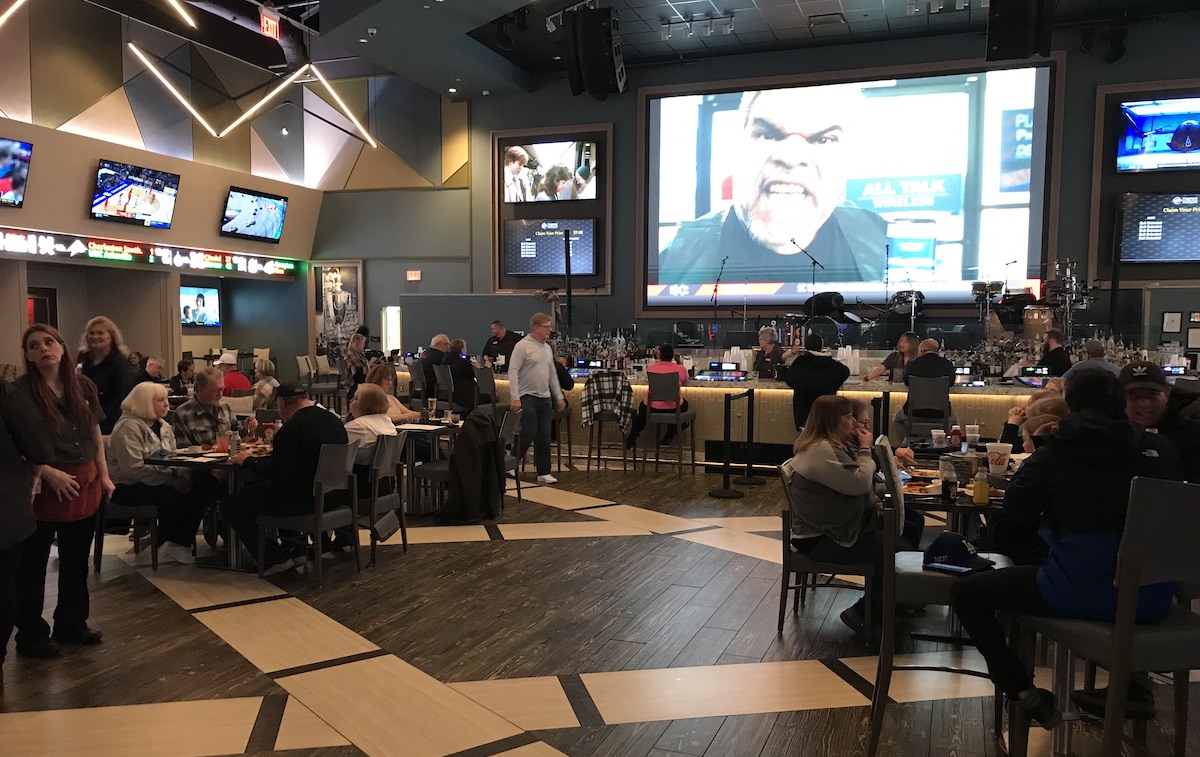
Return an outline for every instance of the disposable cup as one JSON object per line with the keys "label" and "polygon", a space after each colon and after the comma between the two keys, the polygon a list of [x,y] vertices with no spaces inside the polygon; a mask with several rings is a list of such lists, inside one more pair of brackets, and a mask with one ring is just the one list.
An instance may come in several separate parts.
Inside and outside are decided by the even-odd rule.
{"label": "disposable cup", "polygon": [[1011,455],[1012,447],[1011,443],[993,442],[987,444],[987,452],[989,468],[989,472],[994,475],[1003,475],[1007,472],[1009,460]]}
{"label": "disposable cup", "polygon": [[973,424],[969,424],[964,427],[964,432],[966,436],[974,435],[978,437],[980,433],[980,426]]}
{"label": "disposable cup", "polygon": [[979,441],[980,435],[977,433],[966,433],[966,439],[967,449],[972,450],[976,447]]}
{"label": "disposable cup", "polygon": [[931,429],[931,443],[933,447],[944,447],[946,444],[946,432],[942,429]]}

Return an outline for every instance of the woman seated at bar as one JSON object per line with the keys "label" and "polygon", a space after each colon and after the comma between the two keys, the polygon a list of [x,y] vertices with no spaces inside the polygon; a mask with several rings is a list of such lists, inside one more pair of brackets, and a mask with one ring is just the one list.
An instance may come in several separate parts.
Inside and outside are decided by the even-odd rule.
{"label": "woman seated at bar", "polygon": [[[686,384],[688,377],[687,369],[682,365],[674,361],[674,346],[664,343],[655,348],[658,360],[646,367],[646,373],[677,374],[680,388]],[[626,441],[627,448],[631,449],[635,446],[637,438],[648,422],[648,414],[647,401],[650,393],[647,387],[647,398],[642,401],[634,418],[630,433]],[[680,393],[677,402],[663,401],[653,401],[653,411],[673,412],[678,404],[681,412],[688,411],[688,402]],[[673,425],[668,427],[660,441],[661,445],[670,445],[676,433],[680,429]]]}
{"label": "woman seated at bar", "polygon": [[[884,542],[874,487],[876,467],[871,454],[872,436],[870,430],[858,424],[851,401],[843,396],[827,395],[818,398],[812,405],[805,427],[793,445],[794,457],[784,464],[785,484],[788,488],[792,511],[791,541],[796,550],[817,561],[839,564],[872,563],[882,569]],[[869,597],[864,597],[840,614],[841,621],[859,633],[865,628],[866,600],[871,602],[872,616],[878,619],[882,598],[882,581],[872,581]]]}
{"label": "woman seated at bar", "polygon": [[177,374],[171,377],[169,382],[170,396],[187,396],[192,386],[194,374],[194,363],[190,360],[185,359],[178,362],[177,367]]}
{"label": "woman seated at bar", "polygon": [[386,413],[389,419],[394,423],[400,423],[417,422],[420,418],[420,412],[405,407],[395,395],[396,372],[394,367],[389,364],[378,364],[371,368],[367,374],[365,383],[376,385],[382,388],[387,398],[388,407]]}
{"label": "woman seated at bar", "polygon": [[275,389],[280,385],[275,376],[275,365],[270,359],[261,358],[254,361],[255,378],[253,404],[253,409],[265,409],[273,406]]}
{"label": "woman seated at bar", "polygon": [[895,377],[895,369],[901,369],[901,374],[910,361],[918,357],[918,348],[921,340],[917,334],[912,332],[904,332],[898,339],[896,351],[887,356],[881,364],[862,376],[863,381],[871,381],[881,376],[886,372],[890,372],[895,380],[901,380]]}
{"label": "woman seated at bar", "polygon": [[174,454],[176,443],[172,427],[164,420],[169,406],[166,387],[144,381],[133,388],[122,404],[122,416],[108,440],[110,475],[116,487],[112,497],[113,502],[129,506],[154,505],[158,510],[158,536],[161,553],[168,559],[183,564],[195,563],[193,553],[196,533],[203,516],[205,502],[203,497],[191,496],[192,488],[190,475],[186,469],[145,465],[144,458]]}
{"label": "woman seated at bar", "polygon": [[[350,402],[350,419],[345,426],[349,442],[359,441],[359,446],[356,453],[354,468],[358,483],[358,497],[363,498],[370,496],[370,467],[374,460],[377,440],[381,436],[395,436],[397,432],[395,425],[387,416],[388,404],[384,390],[379,386],[364,382]],[[390,494],[390,489],[379,493]]]}
{"label": "woman seated at bar", "polygon": [[466,344],[464,339],[453,339],[446,355],[446,363],[449,367],[453,383],[453,403],[461,408],[464,413],[469,413],[475,407],[475,392],[477,384],[474,367],[466,353]]}
{"label": "woman seated at bar", "polygon": [[[1050,548],[1044,565],[1022,565],[958,577],[952,589],[952,607],[987,663],[989,676],[1005,694],[1044,728],[1053,728],[1061,717],[1052,693],[1035,687],[1030,672],[1007,643],[1005,632],[995,613],[1003,611],[1113,623],[1117,606],[1114,575],[1133,476],[1178,479],[1183,469],[1170,443],[1154,434],[1146,434],[1125,418],[1125,392],[1117,377],[1105,372],[1088,372],[1068,382],[1065,397],[1071,411],[1053,435],[1020,466],[1006,490],[1002,513],[988,521],[994,546],[1006,555],[1018,553],[1040,534]],[[1137,623],[1155,623],[1165,615],[1173,599],[1173,583],[1143,586],[1138,597]]]}

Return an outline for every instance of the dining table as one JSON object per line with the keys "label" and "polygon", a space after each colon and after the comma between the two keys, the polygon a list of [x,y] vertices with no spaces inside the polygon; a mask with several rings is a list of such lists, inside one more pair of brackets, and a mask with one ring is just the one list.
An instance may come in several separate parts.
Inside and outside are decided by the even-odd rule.
{"label": "dining table", "polygon": [[407,473],[405,491],[404,512],[419,515],[433,513],[437,508],[436,503],[423,501],[418,495],[416,478],[413,474],[417,461],[417,440],[425,439],[430,450],[430,461],[436,461],[439,456],[439,439],[443,436],[456,434],[461,428],[462,423],[452,423],[448,421],[429,420],[425,422],[396,424],[396,430],[408,432],[404,450],[405,465]]}

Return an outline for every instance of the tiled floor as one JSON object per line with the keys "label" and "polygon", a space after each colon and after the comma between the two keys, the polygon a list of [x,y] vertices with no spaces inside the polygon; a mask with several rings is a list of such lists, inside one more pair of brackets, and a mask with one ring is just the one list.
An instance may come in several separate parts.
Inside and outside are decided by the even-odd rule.
{"label": "tiled floor", "polygon": [[[120,537],[109,537],[103,572],[92,580],[93,625],[106,631],[104,644],[49,661],[9,659],[0,711],[0,752],[16,754],[221,754],[294,750],[308,754],[591,756],[743,755],[763,757],[861,753],[875,659],[836,618],[856,594],[850,589],[822,588],[812,593],[799,616],[788,616],[782,636],[776,634],[780,559],[778,503],[766,486],[733,503],[707,499],[708,477],[563,471],[559,487],[527,487],[523,505],[512,499],[497,525],[440,527],[412,517],[406,554],[397,535],[380,547],[380,565],[357,574],[346,556],[327,563],[324,589],[297,571],[268,582],[246,575],[166,564],[153,573]],[[991,755],[991,684],[982,678],[928,672],[899,672],[894,675],[881,755]],[[899,662],[980,666],[977,654],[906,639]],[[1150,730],[1151,751],[1169,748],[1170,695],[1158,697],[1163,713]],[[1094,754],[1093,729],[1076,735],[1076,754]],[[918,623],[939,630],[944,616],[932,608]],[[1037,733],[1034,754],[1049,754],[1048,737]]]}

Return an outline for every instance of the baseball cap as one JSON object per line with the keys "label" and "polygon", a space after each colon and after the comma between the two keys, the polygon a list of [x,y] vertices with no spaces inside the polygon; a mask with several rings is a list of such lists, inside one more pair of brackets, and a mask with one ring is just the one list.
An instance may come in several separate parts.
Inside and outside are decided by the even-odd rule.
{"label": "baseball cap", "polygon": [[305,387],[299,384],[291,382],[287,382],[282,384],[274,390],[274,396],[278,398],[288,398],[307,397],[307,391]]}
{"label": "baseball cap", "polygon": [[988,568],[994,565],[994,561],[980,556],[974,546],[963,535],[949,531],[939,534],[924,552],[923,564],[928,565],[934,563],[946,564],[969,568],[973,570],[980,570]]}
{"label": "baseball cap", "polygon": [[1083,347],[1083,351],[1091,357],[1103,357],[1106,353],[1106,347],[1104,343],[1095,339],[1084,342]]}
{"label": "baseball cap", "polygon": [[231,352],[225,352],[215,361],[214,365],[226,364],[231,365],[237,365],[237,358],[235,354]]}
{"label": "baseball cap", "polygon": [[1119,376],[1120,381],[1126,390],[1139,389],[1143,388],[1164,391],[1170,388],[1161,367],[1151,362],[1140,361],[1128,364],[1121,369]]}

